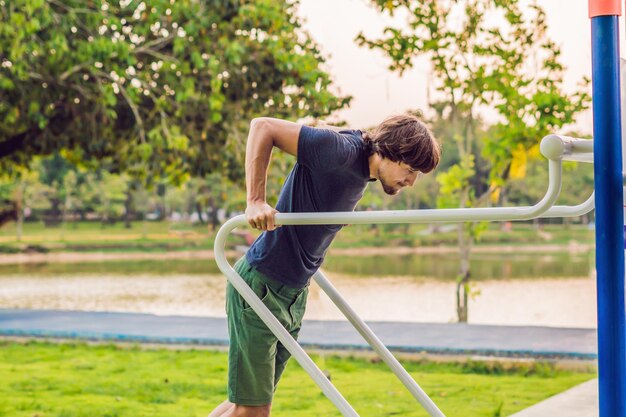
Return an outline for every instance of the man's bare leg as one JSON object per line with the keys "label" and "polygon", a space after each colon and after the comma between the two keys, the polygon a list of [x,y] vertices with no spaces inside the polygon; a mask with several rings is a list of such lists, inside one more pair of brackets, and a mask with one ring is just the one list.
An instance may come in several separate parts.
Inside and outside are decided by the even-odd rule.
{"label": "man's bare leg", "polygon": [[212,412],[207,417],[270,417],[271,404],[260,406],[248,406],[233,404],[227,400],[222,403]]}
{"label": "man's bare leg", "polygon": [[216,407],[208,416],[209,417],[218,417],[227,416],[226,412],[228,411],[236,405],[232,403],[227,400],[225,400],[225,401]]}

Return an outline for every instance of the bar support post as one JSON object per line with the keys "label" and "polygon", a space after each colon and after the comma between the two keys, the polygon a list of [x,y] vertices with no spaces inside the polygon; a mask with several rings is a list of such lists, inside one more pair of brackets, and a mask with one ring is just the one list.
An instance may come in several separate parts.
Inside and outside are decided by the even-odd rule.
{"label": "bar support post", "polygon": [[618,17],[621,13],[621,2],[617,0],[589,0],[589,9],[591,21],[594,154],[594,168],[596,219],[596,259],[597,283],[599,391],[600,417],[626,417],[626,336],[624,290],[623,182],[622,175],[620,82]]}

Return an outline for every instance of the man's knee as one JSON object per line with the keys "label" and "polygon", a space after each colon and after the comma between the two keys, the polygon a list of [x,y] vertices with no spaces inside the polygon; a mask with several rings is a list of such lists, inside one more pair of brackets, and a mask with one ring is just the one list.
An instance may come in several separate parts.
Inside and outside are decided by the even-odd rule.
{"label": "man's knee", "polygon": [[271,404],[259,406],[251,406],[239,405],[235,404],[233,411],[232,417],[270,417]]}

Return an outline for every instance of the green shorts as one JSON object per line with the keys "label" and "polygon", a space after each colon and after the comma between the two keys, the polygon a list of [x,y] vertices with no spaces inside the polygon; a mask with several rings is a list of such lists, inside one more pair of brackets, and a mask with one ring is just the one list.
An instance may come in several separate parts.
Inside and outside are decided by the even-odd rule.
{"label": "green shorts", "polygon": [[[229,282],[226,291],[226,311],[228,319],[229,343],[228,400],[234,404],[255,406],[271,404],[275,389],[288,360],[291,355],[282,344]],[[248,264],[245,255],[236,262],[234,268],[293,337],[297,339],[305,309],[308,291],[308,287],[302,288],[293,288],[280,283],[262,274]]]}

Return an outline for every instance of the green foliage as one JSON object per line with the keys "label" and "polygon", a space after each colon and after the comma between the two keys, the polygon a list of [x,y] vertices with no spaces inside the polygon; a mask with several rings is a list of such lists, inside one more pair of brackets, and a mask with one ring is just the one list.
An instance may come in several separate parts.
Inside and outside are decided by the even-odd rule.
{"label": "green foliage", "polygon": [[288,1],[250,0],[211,2],[155,0],[151,2],[59,0],[3,0],[0,12],[0,163],[5,170],[16,165],[26,165],[34,155],[44,155],[61,150],[70,161],[126,173],[151,185],[161,181],[179,184],[192,177],[218,171],[231,178],[241,177],[245,136],[250,118],[261,115],[290,118],[323,116],[347,104],[350,97],[338,97],[329,91],[331,77],[320,68],[323,58],[315,44],[301,28],[293,3]]}
{"label": "green foliage", "polygon": [[448,170],[437,175],[437,180],[440,185],[440,192],[437,200],[439,208],[451,208],[471,205],[472,197],[470,186],[470,181],[475,174],[474,156],[470,154],[466,154],[462,158],[460,162],[451,166]]}
{"label": "green foliage", "polygon": [[[215,215],[218,209],[229,211],[245,209],[245,192],[241,187],[237,187],[223,174],[215,172],[203,179],[190,178],[178,186],[161,183],[149,191],[140,181],[131,179],[128,174],[113,174],[103,169],[89,170],[82,166],[75,166],[58,153],[46,158],[36,157],[31,161],[30,170],[22,169],[16,174],[0,177],[0,191],[6,200],[19,201],[19,205],[30,213],[28,220],[39,220],[43,218],[48,224],[56,224],[78,216],[82,218],[97,216],[102,223],[112,223],[127,215],[134,218],[144,218],[149,211],[158,212],[164,217],[174,212],[180,213],[180,220],[188,220],[190,214],[201,212],[204,221],[209,210],[213,215],[212,221],[214,225],[220,224]],[[282,177],[282,173],[274,177]]]}
{"label": "green foliage", "polygon": [[[495,2],[488,0],[476,0],[424,2],[415,1],[403,2],[375,0],[379,9],[393,14],[401,9],[409,14],[409,31],[388,27],[383,38],[376,40],[367,39],[362,33],[357,39],[359,43],[385,52],[391,59],[390,68],[401,73],[411,68],[416,57],[427,56],[432,63],[438,100],[432,104],[440,118],[445,119],[458,129],[451,137],[443,137],[444,143],[453,137],[461,154],[475,152],[474,140],[484,139],[483,154],[491,164],[488,181],[495,187],[505,185],[514,153],[519,147],[526,152],[537,146],[541,137],[573,122],[576,114],[587,108],[590,98],[583,87],[570,95],[563,91],[563,65],[559,62],[560,50],[548,37],[545,13],[538,4],[533,2],[525,13],[518,1]],[[480,128],[477,115],[487,106],[496,109],[501,119],[486,135]],[[581,86],[586,87],[588,80],[584,79]]]}

